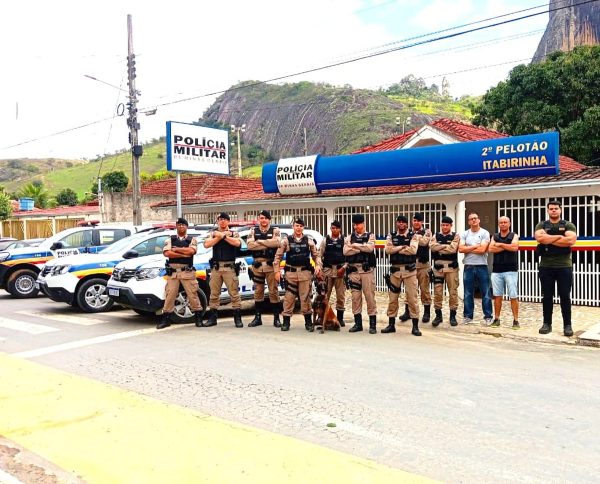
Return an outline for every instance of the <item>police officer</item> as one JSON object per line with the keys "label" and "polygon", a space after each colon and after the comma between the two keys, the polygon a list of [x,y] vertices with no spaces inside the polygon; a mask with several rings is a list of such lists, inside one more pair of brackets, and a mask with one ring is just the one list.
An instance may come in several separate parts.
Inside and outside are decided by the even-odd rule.
{"label": "police officer", "polygon": [[202,309],[198,295],[198,285],[193,264],[193,257],[197,251],[197,241],[195,237],[187,235],[188,223],[185,218],[177,218],[176,227],[177,234],[170,237],[164,242],[163,253],[167,259],[167,273],[168,277],[165,292],[165,300],[163,308],[163,312],[156,329],[162,329],[170,326],[170,318],[174,308],[174,304],[179,292],[180,282],[186,292],[191,308],[195,315],[195,323],[199,328],[202,324]]}
{"label": "police officer", "polygon": [[208,319],[202,326],[207,327],[215,326],[217,322],[217,312],[220,302],[221,289],[224,282],[231,299],[235,327],[239,328],[243,327],[241,316],[241,299],[239,293],[239,282],[238,275],[239,269],[235,261],[238,249],[241,245],[241,240],[238,233],[229,229],[230,215],[222,211],[218,217],[217,222],[218,228],[210,233],[209,237],[204,241],[204,248],[213,248],[213,255],[210,261],[211,269],[209,287],[210,285],[209,314]]}
{"label": "police officer", "polygon": [[255,317],[247,326],[254,327],[262,325],[262,314],[269,309],[269,305],[264,299],[265,281],[268,286],[270,306],[274,315],[274,327],[281,327],[279,316],[282,310],[277,283],[273,272],[279,272],[279,267],[274,267],[273,261],[281,240],[279,228],[270,226],[271,216],[270,211],[262,210],[258,216],[259,225],[251,230],[247,238],[247,245],[253,256],[253,262],[250,274],[255,285]]}
{"label": "police officer", "polygon": [[416,264],[419,239],[408,227],[408,220],[406,216],[399,215],[396,220],[396,231],[387,236],[385,251],[390,257],[390,274],[386,279],[389,289],[389,301],[387,313],[389,320],[388,326],[380,332],[385,333],[395,333],[395,319],[398,313],[398,299],[402,284],[404,284],[409,313],[412,320],[412,334],[416,336],[422,336],[418,326],[419,320],[419,310],[417,300],[418,285]]}
{"label": "police officer", "polygon": [[413,215],[412,226],[412,231],[418,239],[417,260],[416,264],[417,270],[417,278],[420,294],[420,298],[424,309],[423,311],[422,322],[427,324],[430,320],[431,295],[430,286],[430,279],[429,274],[431,269],[430,262],[429,245],[432,235],[431,230],[424,228],[424,216],[422,212],[418,212]]}
{"label": "police officer", "polygon": [[365,231],[364,215],[356,214],[352,216],[353,231],[351,235],[346,237],[344,241],[343,253],[346,257],[347,264],[347,285],[351,289],[352,301],[352,310],[354,317],[354,324],[349,331],[354,332],[362,331],[362,297],[364,293],[369,319],[369,334],[376,334],[376,319],[377,311],[375,299],[375,276],[374,272],[376,260],[375,255],[375,235]]}
{"label": "police officer", "polygon": [[553,299],[556,285],[558,289],[565,336],[573,336],[571,316],[571,305],[570,294],[573,282],[573,275],[571,250],[577,239],[576,225],[561,218],[562,208],[561,202],[556,199],[547,203],[547,210],[549,219],[536,225],[535,230],[535,238],[538,243],[538,254],[540,255],[539,276],[542,291],[543,325],[539,330],[539,334],[549,334],[552,330]]}
{"label": "police officer", "polygon": [[327,284],[327,293],[326,297],[328,302],[334,287],[336,292],[336,306],[337,318],[341,326],[345,326],[343,319],[345,303],[345,289],[344,278],[346,267],[346,258],[343,253],[344,237],[341,233],[341,223],[335,219],[330,226],[331,235],[327,235],[323,240],[320,246],[319,251],[323,265],[323,273],[326,278]]}
{"label": "police officer", "polygon": [[451,326],[457,326],[458,323],[456,317],[458,305],[459,269],[458,258],[458,248],[460,240],[460,235],[452,230],[453,219],[447,215],[441,218],[441,231],[436,233],[430,242],[430,246],[433,263],[433,267],[432,271],[434,286],[434,301],[435,317],[432,322],[432,326],[436,327],[443,322],[442,309],[444,281],[448,287],[449,298],[450,317],[449,321]]}
{"label": "police officer", "polygon": [[[285,292],[283,304],[283,323],[281,327],[281,331],[289,331],[291,318],[296,298],[299,298],[305,321],[305,329],[310,330],[312,323],[312,313],[310,297],[313,268],[310,261],[311,256],[315,264],[314,273],[318,277],[321,273],[321,260],[314,241],[303,233],[305,223],[300,217],[293,222],[293,234],[282,239],[281,244],[275,255],[273,265],[277,268],[286,253],[285,277]],[[278,270],[273,274],[278,284],[282,273]]]}

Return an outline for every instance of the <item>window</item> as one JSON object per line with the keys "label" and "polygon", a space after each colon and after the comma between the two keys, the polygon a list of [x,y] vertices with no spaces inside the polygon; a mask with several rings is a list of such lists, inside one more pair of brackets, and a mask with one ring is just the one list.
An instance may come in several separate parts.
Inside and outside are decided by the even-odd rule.
{"label": "window", "polygon": [[76,232],[68,235],[59,241],[62,242],[64,248],[70,248],[92,246],[92,230],[84,230],[82,231]]}
{"label": "window", "polygon": [[98,245],[109,245],[116,241],[124,238],[130,235],[130,231],[123,229],[97,229],[96,232],[98,235]]}

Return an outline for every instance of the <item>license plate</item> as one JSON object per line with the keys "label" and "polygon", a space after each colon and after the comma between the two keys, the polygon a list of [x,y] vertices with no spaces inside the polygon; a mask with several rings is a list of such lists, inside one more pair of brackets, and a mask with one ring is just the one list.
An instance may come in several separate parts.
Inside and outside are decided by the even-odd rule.
{"label": "license plate", "polygon": [[113,296],[118,297],[119,295],[119,289],[108,288],[108,294],[109,296]]}

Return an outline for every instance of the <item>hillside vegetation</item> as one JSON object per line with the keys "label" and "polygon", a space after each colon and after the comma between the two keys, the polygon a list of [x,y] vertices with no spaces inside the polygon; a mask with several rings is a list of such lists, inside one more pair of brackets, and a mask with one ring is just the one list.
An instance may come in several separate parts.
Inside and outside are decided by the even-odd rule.
{"label": "hillside vegetation", "polygon": [[[200,125],[229,129],[230,125],[246,125],[241,141],[242,160],[244,175],[260,177],[262,163],[281,158],[302,155],[304,151],[304,130],[307,135],[306,143],[307,153],[328,155],[348,153],[401,133],[403,126],[407,130],[419,127],[441,117],[446,117],[467,121],[471,119],[473,106],[479,101],[470,97],[456,101],[443,94],[436,85],[427,86],[424,81],[413,76],[408,76],[389,88],[376,91],[303,82],[280,85],[270,85],[247,81],[234,86],[215,101],[198,121]],[[30,165],[39,166],[39,171],[32,170],[29,176],[3,182],[8,192],[14,192],[27,183],[36,180],[41,180],[51,196],[66,188],[72,188],[81,199],[96,181],[100,169],[100,175],[115,170],[122,170],[129,178],[131,173],[131,155],[128,149],[119,154],[87,162],[65,161],[64,167],[53,166],[50,171],[43,170],[44,163]],[[164,140],[144,146],[144,153],[140,160],[140,172],[152,174],[166,169],[166,148]],[[234,145],[230,150],[234,172],[237,165],[237,149]]]}

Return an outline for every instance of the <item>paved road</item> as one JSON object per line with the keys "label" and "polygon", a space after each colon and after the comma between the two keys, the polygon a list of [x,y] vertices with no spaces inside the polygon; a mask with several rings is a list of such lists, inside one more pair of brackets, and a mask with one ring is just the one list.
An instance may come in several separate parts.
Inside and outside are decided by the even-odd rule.
{"label": "paved road", "polygon": [[[23,304],[0,292],[0,350],[68,373],[87,377],[185,408],[327,447],[426,477],[453,482],[556,482],[560,481],[597,482],[600,477],[600,437],[596,429],[600,416],[600,399],[598,390],[599,349],[527,344],[486,337],[433,332],[426,327],[422,338],[410,336],[408,324],[393,335],[335,333],[307,334],[297,315],[288,334],[270,327],[235,329],[231,319],[223,319],[215,329],[178,326],[156,333],[151,321],[124,310],[98,315],[82,315],[65,306],[40,298]],[[266,458],[276,460],[285,458],[277,453]]]}

